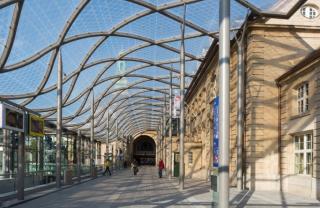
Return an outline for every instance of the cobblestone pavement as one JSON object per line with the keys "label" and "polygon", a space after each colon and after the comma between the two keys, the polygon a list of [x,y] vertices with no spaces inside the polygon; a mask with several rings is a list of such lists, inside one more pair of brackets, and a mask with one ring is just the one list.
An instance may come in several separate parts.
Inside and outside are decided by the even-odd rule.
{"label": "cobblestone pavement", "polygon": [[[137,176],[133,176],[130,170],[121,171],[114,173],[112,177],[101,177],[97,179],[36,199],[17,206],[23,208],[32,208],[36,207],[45,208],[51,207],[58,208],[98,208],[102,207],[105,208],[110,207],[114,208],[121,207],[135,207],[139,208],[150,207],[154,208],[163,207],[211,207],[211,199],[212,193],[210,193],[209,184],[206,182],[198,180],[186,180],[185,189],[182,193],[177,189],[177,180],[169,180],[164,178],[160,179],[157,176],[157,170],[153,167],[141,167]],[[231,207],[237,208],[248,207],[255,207],[259,208],[268,207],[286,207],[284,208],[297,207],[305,208],[312,207],[320,207],[320,203],[315,200],[307,199],[292,195],[282,194],[275,192],[251,192],[247,191],[239,192],[231,188],[230,197]]]}

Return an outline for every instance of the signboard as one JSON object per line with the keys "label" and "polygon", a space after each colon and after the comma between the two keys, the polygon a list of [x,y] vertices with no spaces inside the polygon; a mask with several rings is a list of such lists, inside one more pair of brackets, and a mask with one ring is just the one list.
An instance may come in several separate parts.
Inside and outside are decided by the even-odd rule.
{"label": "signboard", "polygon": [[31,136],[38,137],[44,136],[44,119],[41,118],[41,117],[33,115],[30,115],[29,118],[29,135]]}
{"label": "signboard", "polygon": [[178,115],[178,111],[180,111],[180,107],[181,99],[180,95],[175,95],[174,97],[173,112],[173,117],[177,117]]}
{"label": "signboard", "polygon": [[13,107],[9,106],[5,104],[0,104],[0,128],[22,132],[24,132],[24,112]]}
{"label": "signboard", "polygon": [[213,101],[213,166],[214,168],[218,168],[219,164],[219,97],[216,97]]}
{"label": "signboard", "polygon": [[218,190],[219,184],[218,176],[219,158],[219,97],[216,97],[213,101],[213,168],[211,174],[211,185],[213,196],[213,202],[214,206],[217,206],[219,201],[219,194]]}

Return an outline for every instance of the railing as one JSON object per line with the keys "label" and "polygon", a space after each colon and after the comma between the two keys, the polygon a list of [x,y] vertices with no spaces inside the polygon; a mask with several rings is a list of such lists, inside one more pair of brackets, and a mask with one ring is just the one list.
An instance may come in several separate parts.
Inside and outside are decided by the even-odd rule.
{"label": "railing", "polygon": [[[27,172],[25,174],[24,180],[24,184],[25,188],[35,187],[41,185],[48,184],[54,182],[55,182],[56,178],[55,171],[55,165],[51,164],[47,164],[44,166],[44,170],[33,171]],[[7,174],[0,174],[0,194],[16,191],[16,173],[9,173]],[[77,177],[77,165],[63,165],[61,168],[61,180],[63,180],[65,171],[66,169],[72,170],[72,178]],[[81,176],[88,175],[89,177],[90,173],[90,166],[83,166],[82,164],[81,169]],[[103,166],[101,165],[97,165],[98,172],[103,170]]]}

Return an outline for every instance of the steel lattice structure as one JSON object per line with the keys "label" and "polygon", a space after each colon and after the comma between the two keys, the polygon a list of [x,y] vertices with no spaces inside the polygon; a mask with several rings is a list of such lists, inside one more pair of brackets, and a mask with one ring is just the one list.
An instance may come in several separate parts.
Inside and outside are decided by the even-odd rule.
{"label": "steel lattice structure", "polygon": [[[34,84],[26,83],[28,87],[32,85],[37,86],[27,92],[16,90],[11,87],[5,93],[0,83],[0,98],[14,102],[41,114],[46,120],[54,122],[56,117],[56,105],[41,105],[41,100],[49,100],[57,89],[57,84],[49,80],[55,80],[54,75],[59,51],[62,51],[62,63],[67,65],[68,71],[63,79],[64,92],[63,97],[63,109],[72,112],[63,116],[63,126],[71,130],[81,129],[84,134],[89,135],[91,102],[90,95],[95,94],[94,106],[95,130],[96,138],[104,138],[106,133],[108,116],[110,116],[110,140],[116,138],[116,122],[122,135],[136,135],[147,130],[157,130],[161,120],[165,102],[164,95],[169,95],[170,77],[168,72],[173,72],[173,89],[179,89],[179,59],[181,35],[173,32],[165,25],[173,25],[180,26],[184,20],[180,11],[184,4],[188,5],[185,24],[188,29],[185,35],[185,41],[190,41],[190,46],[185,55],[187,65],[193,70],[187,70],[186,77],[191,81],[199,65],[204,61],[205,53],[210,44],[217,44],[219,36],[216,17],[219,11],[215,6],[206,8],[211,5],[218,5],[217,0],[187,0],[181,1],[163,0],[159,1],[127,0],[107,0],[103,2],[96,0],[86,0],[72,1],[74,5],[72,12],[68,14],[55,41],[42,47],[34,53],[21,60],[10,61],[11,56],[19,57],[15,52],[18,44],[22,42],[23,33],[18,28],[27,23],[25,19],[21,19],[25,7],[31,8],[37,2],[32,0],[1,0],[0,5],[0,10],[12,15],[3,30],[7,32],[5,36],[0,34],[3,41],[0,62],[0,77],[4,76],[13,77],[23,71],[30,80],[33,72],[25,67],[30,67],[39,62],[43,64],[41,80],[36,80]],[[282,1],[272,0],[265,1],[264,5],[259,1],[234,0],[233,5],[235,30],[243,24],[248,7],[253,15],[266,17],[287,18],[293,14],[306,0],[287,1],[290,8],[283,11],[273,10],[273,6]],[[105,31],[89,31],[70,34],[70,31],[81,30],[79,23],[86,27],[99,23],[89,21],[94,15],[99,16],[110,11],[99,12],[99,6],[109,3],[114,5],[118,2],[123,11],[130,13],[119,21],[97,22],[101,23],[111,23]],[[89,40],[95,40],[86,50],[79,45],[79,51],[85,51],[84,55],[76,65],[75,69],[70,70],[68,66],[70,60],[65,57],[75,55],[63,52],[66,48]],[[101,51],[107,54],[109,49],[116,46],[106,45],[112,41],[117,45],[121,45],[123,40],[127,41],[128,46],[117,51],[113,57],[91,58]],[[154,39],[143,33],[149,29],[144,27],[144,20],[153,16],[163,28],[157,29],[157,22],[155,22]],[[124,28],[136,27],[137,22],[141,23],[140,29],[124,30]],[[56,1],[61,7],[70,2],[63,0]],[[89,83],[84,83],[81,76],[90,77]],[[119,64],[125,64],[124,72],[119,71]],[[27,37],[28,41],[36,44],[37,40]],[[44,17],[39,14],[33,14],[34,19]],[[165,33],[165,37],[159,37],[158,31]],[[154,53],[153,60],[149,59],[150,51]],[[205,17],[209,18],[210,22],[200,20]],[[96,73],[87,73],[98,68]],[[131,44],[130,40],[138,44]],[[201,41],[206,43],[197,45]],[[112,12],[117,15],[117,10]],[[116,15],[110,15],[111,19]],[[41,61],[47,58],[47,62]],[[42,11],[40,7],[37,11]]]}

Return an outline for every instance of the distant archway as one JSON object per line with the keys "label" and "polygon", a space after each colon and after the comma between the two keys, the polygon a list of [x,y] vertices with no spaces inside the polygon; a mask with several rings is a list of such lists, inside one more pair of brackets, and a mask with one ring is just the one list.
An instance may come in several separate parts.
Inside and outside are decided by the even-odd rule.
{"label": "distant archway", "polygon": [[137,160],[140,165],[155,165],[156,155],[156,145],[154,141],[151,137],[144,135],[142,135],[135,139],[133,143],[133,158]]}

